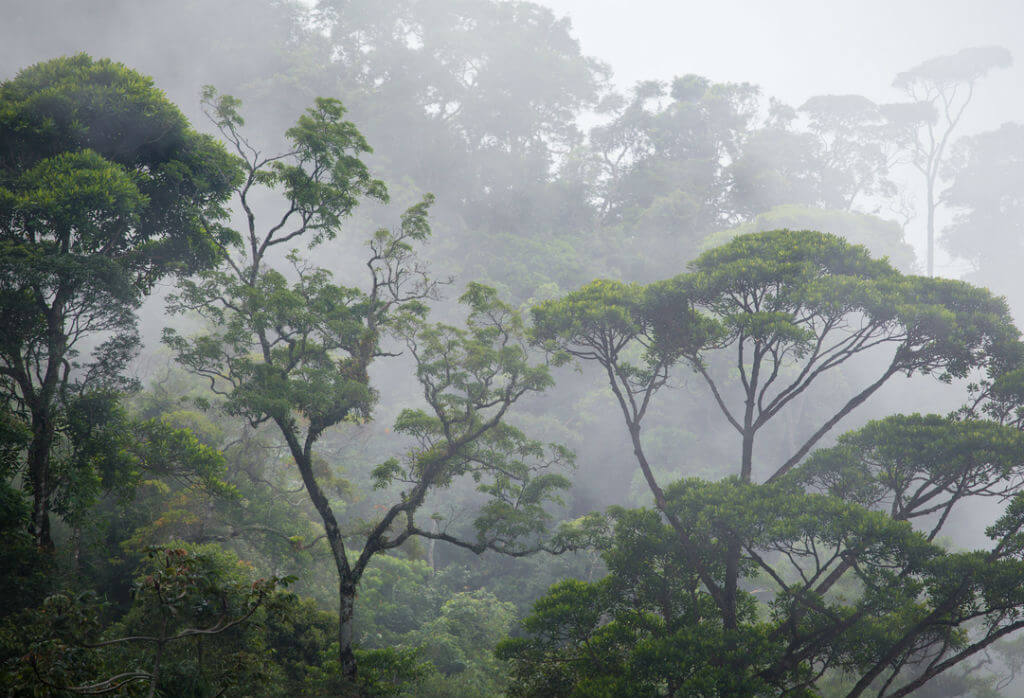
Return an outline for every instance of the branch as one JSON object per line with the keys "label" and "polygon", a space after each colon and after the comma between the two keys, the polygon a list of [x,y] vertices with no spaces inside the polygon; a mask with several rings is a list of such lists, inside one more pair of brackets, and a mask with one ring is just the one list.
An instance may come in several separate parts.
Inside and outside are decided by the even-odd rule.
{"label": "branch", "polygon": [[936,665],[911,682],[905,685],[892,694],[892,698],[898,698],[908,695],[928,681],[967,658],[984,649],[996,641],[1024,627],[1024,619],[1006,626],[995,632],[988,635],[982,640],[970,646],[941,663]]}
{"label": "branch", "polygon": [[797,452],[778,468],[775,473],[765,482],[770,484],[784,475],[796,465],[811,449],[814,445],[840,421],[857,407],[865,401],[899,370],[897,362],[894,360],[880,378],[852,398],[831,418],[826,422],[799,448]]}

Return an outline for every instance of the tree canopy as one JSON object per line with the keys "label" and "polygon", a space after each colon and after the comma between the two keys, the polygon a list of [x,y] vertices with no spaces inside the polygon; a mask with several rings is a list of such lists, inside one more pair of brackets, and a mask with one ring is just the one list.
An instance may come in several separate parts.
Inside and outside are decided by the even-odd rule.
{"label": "tree canopy", "polygon": [[1024,666],[1021,527],[1024,474],[1024,347],[1010,314],[1018,306],[1019,124],[973,133],[995,103],[982,97],[1012,65],[1006,48],[952,48],[897,75],[890,97],[853,95],[838,79],[789,103],[739,75],[726,83],[689,70],[625,83],[587,49],[582,5],[571,18],[530,0],[213,0],[183,2],[40,0],[9,8],[0,30],[0,264],[0,683],[10,695],[474,697],[899,696],[991,698],[1016,692]]}
{"label": "tree canopy", "polygon": [[156,282],[167,274],[192,272],[216,263],[231,233],[219,223],[237,171],[221,144],[192,130],[178,109],[146,78],[120,64],[79,55],[31,66],[0,86],[0,293],[0,376],[5,402],[29,424],[32,432],[26,474],[34,498],[32,526],[38,544],[50,547],[49,502],[56,489],[50,470],[50,451],[62,430],[58,428],[62,408],[72,396],[122,385],[122,370],[137,348],[134,311]]}
{"label": "tree canopy", "polygon": [[[600,281],[534,308],[535,338],[550,349],[600,366],[622,413],[638,464],[653,496],[655,511],[634,514],[612,511],[614,533],[603,548],[610,575],[597,584],[554,587],[525,623],[530,637],[502,646],[523,678],[521,695],[653,695],[667,686],[670,695],[769,695],[812,692],[827,673],[850,677],[847,696],[859,695],[884,675],[883,695],[904,695],[1018,627],[1011,611],[1024,600],[995,580],[1015,575],[1016,506],[987,531],[992,549],[948,555],[933,543],[956,507],[973,496],[1019,501],[1020,431],[997,423],[914,416],[892,418],[841,438],[839,446],[804,457],[837,424],[897,374],[934,374],[945,381],[983,367],[998,370],[1016,351],[1018,335],[1003,300],[961,282],[906,276],[838,237],[815,232],[779,230],[740,236],[697,257],[688,273],[646,286]],[[741,441],[735,468],[717,483],[691,478],[665,484],[646,455],[642,425],[678,363],[698,374]],[[757,432],[804,399],[811,386],[865,352],[882,359],[867,385],[816,418],[812,432],[794,441],[783,461],[755,474]],[[643,520],[647,542],[665,546],[666,561],[625,537]],[[680,587],[646,594],[663,577],[680,578]],[[985,632],[950,633],[983,618]],[[908,525],[922,516],[929,522],[927,535]],[[766,594],[767,615],[755,611]]]}

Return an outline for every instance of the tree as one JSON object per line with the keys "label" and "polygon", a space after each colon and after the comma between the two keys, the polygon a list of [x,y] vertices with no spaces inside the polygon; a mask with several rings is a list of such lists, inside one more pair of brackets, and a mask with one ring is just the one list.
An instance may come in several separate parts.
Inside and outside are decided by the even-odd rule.
{"label": "tree", "polygon": [[731,228],[713,233],[705,238],[700,247],[700,253],[720,245],[740,235],[780,229],[834,231],[850,243],[863,246],[875,257],[884,258],[898,270],[905,273],[912,272],[915,266],[915,256],[913,248],[903,240],[903,229],[897,222],[862,213],[840,210],[789,205],[775,207],[756,216],[751,220]]}
{"label": "tree", "polygon": [[[1024,599],[1015,581],[1020,572],[1020,433],[1012,429],[970,424],[959,428],[943,417],[913,415],[875,424],[840,441],[840,452],[822,450],[793,481],[752,487],[731,479],[713,483],[689,478],[666,488],[672,510],[692,533],[698,557],[722,577],[731,538],[743,540],[741,567],[746,580],[739,593],[739,621],[733,629],[725,627],[716,601],[700,581],[690,556],[662,515],[650,510],[614,512],[615,532],[603,549],[610,575],[596,583],[563,582],[537,603],[526,623],[529,637],[504,643],[500,651],[512,661],[517,696],[667,695],[672,696],[819,695],[861,696],[867,689],[882,696],[905,696],[1022,628],[1019,615]],[[1005,515],[989,529],[990,549],[948,552],[911,527],[908,520],[963,503],[966,490],[984,492],[989,484],[1011,496]],[[894,516],[874,505],[895,501],[911,505]],[[902,497],[900,479],[907,475],[917,501]],[[913,450],[937,434],[940,444],[923,452]],[[972,481],[964,490],[952,482]],[[853,449],[867,446],[861,459]],[[941,516],[938,531],[950,520]]]}
{"label": "tree", "polygon": [[[810,686],[829,668],[861,673],[856,691],[863,691],[886,666],[896,666],[890,681],[925,655],[944,669],[955,664],[946,653],[958,644],[948,632],[976,618],[1000,619],[1000,609],[987,602],[977,616],[965,612],[946,627],[950,611],[989,593],[982,587],[1013,566],[1018,514],[1011,505],[1001,526],[993,529],[994,549],[977,557],[942,557],[930,538],[913,531],[905,522],[983,492],[1016,497],[1016,448],[982,451],[978,445],[1015,437],[1015,432],[953,431],[935,444],[958,442],[958,450],[920,451],[932,479],[923,492],[962,487],[947,500],[933,493],[915,504],[917,513],[896,508],[887,516],[872,510],[879,502],[814,495],[797,465],[836,424],[897,374],[933,373],[949,380],[1014,355],[1017,335],[1003,301],[961,282],[906,276],[837,237],[813,232],[772,231],[742,236],[700,255],[687,274],[645,287],[602,281],[533,308],[536,339],[556,350],[600,366],[621,409],[637,460],[665,526],[674,533],[676,563],[693,575],[690,588],[714,608],[723,638],[716,666],[785,691]],[[695,371],[741,441],[736,475],[716,483],[690,479],[664,486],[647,458],[641,428],[655,397],[680,362]],[[887,359],[866,384],[822,416],[780,462],[761,474],[765,485],[754,485],[756,434],[823,378],[863,354],[885,352]],[[756,600],[740,583],[764,575],[773,592],[771,623],[764,628],[749,606]],[[849,607],[827,594],[854,577],[864,593]],[[921,588],[934,592],[920,623],[911,620]],[[967,575],[968,558],[980,565],[958,586],[947,583],[950,568]],[[861,622],[868,616],[886,619],[873,631]],[[722,365],[735,367],[725,379],[715,373]],[[731,362],[714,360],[722,350],[733,353]],[[980,459],[961,460],[964,453],[986,453]],[[728,695],[730,690],[718,686],[708,695]],[[761,642],[780,643],[764,654]],[[996,624],[996,635],[1016,629]],[[908,452],[916,446],[901,432]],[[873,443],[885,443],[884,436],[872,435]]]}
{"label": "tree", "polygon": [[[821,377],[868,351],[889,347],[889,359],[878,376],[844,403],[796,447],[795,452],[767,474],[769,480],[778,478],[795,465],[837,423],[897,374],[934,373],[944,377],[963,377],[993,352],[1011,343],[1016,333],[1002,300],[964,283],[902,275],[884,261],[872,259],[865,249],[826,233],[780,230],[741,236],[705,252],[691,264],[691,272],[644,288],[599,281],[562,299],[541,304],[533,310],[538,340],[550,342],[573,355],[600,363],[621,393],[620,405],[635,423],[674,365],[682,360],[702,378],[727,421],[741,436],[740,477],[749,482],[753,475],[753,446],[757,433]],[[736,384],[716,376],[710,358],[721,349],[733,350]],[[640,367],[630,365],[622,352],[637,345],[649,350]],[[739,387],[740,401],[730,401],[724,385]]]}
{"label": "tree", "polygon": [[240,560],[211,546],[152,548],[137,570],[131,609],[116,623],[104,628],[103,607],[93,595],[68,592],[51,595],[28,619],[19,633],[22,653],[17,666],[4,678],[13,686],[76,695],[100,695],[120,693],[139,685],[147,688],[146,695],[206,695],[218,689],[223,693],[230,686],[255,684],[269,672],[258,638],[252,637],[250,620],[260,611],[279,612],[282,599],[277,588],[288,584],[285,578],[254,579]]}
{"label": "tree", "polygon": [[[317,7],[336,52],[342,91],[360,102],[352,107],[373,129],[370,133],[399,164],[401,173],[444,199],[486,200],[491,189],[496,197],[510,196],[512,187],[527,187],[531,180],[546,180],[555,160],[580,139],[575,117],[579,110],[595,103],[607,68],[582,54],[566,19],[558,19],[550,9],[529,2],[510,4],[481,0],[460,3],[402,0],[384,5],[366,0],[330,0]],[[434,135],[429,139],[411,136],[423,130]],[[376,104],[363,102],[368,91],[373,92]],[[424,148],[438,149],[426,156]]]}
{"label": "tree", "polygon": [[149,79],[120,64],[80,54],[31,66],[0,86],[0,320],[0,392],[31,428],[25,480],[33,495],[32,530],[38,546],[52,549],[49,516],[52,493],[51,455],[63,430],[61,413],[68,400],[94,390],[126,388],[122,370],[137,348],[134,311],[156,282],[168,274],[198,269],[216,263],[228,232],[217,223],[237,172],[224,149],[208,137],[198,134]]}
{"label": "tree", "polygon": [[[293,148],[285,154],[265,156],[240,134],[239,101],[207,89],[203,99],[211,119],[239,156],[245,176],[236,194],[249,224],[240,242],[227,251],[227,265],[183,284],[171,307],[194,312],[209,320],[209,331],[189,338],[167,329],[165,339],[186,369],[206,378],[228,413],[245,418],[253,427],[272,424],[283,440],[322,523],[339,583],[338,660],[342,677],[350,682],[357,677],[352,628],[357,587],[372,557],[401,546],[411,536],[432,537],[476,550],[495,549],[522,555],[537,547],[544,528],[543,504],[567,484],[563,476],[534,472],[561,462],[568,454],[557,448],[550,452],[504,422],[507,411],[522,396],[543,390],[551,382],[545,365],[531,363],[519,314],[498,300],[493,290],[473,285],[462,298],[470,310],[466,329],[422,323],[426,303],[438,288],[415,257],[414,246],[427,238],[430,195],[404,212],[399,230],[379,229],[368,242],[367,289],[335,285],[330,272],[303,261],[296,250],[289,254],[292,281],[271,266],[269,254],[280,245],[302,239],[314,244],[337,235],[339,224],[363,198],[386,199],[386,190],[359,158],[370,149],[337,100],[319,99],[287,134]],[[417,444],[405,460],[391,459],[373,471],[376,487],[402,482],[404,490],[379,518],[358,531],[343,530],[316,467],[314,447],[325,431],[345,421],[369,419],[376,396],[367,376],[370,363],[387,353],[381,344],[387,332],[403,337],[416,362],[427,410],[405,410],[396,423],[396,431],[409,435]],[[463,541],[445,531],[427,531],[416,526],[415,515],[430,493],[464,475],[473,476],[490,500],[480,512],[477,541]],[[261,229],[253,202],[257,188],[279,189],[285,198],[284,212]],[[353,537],[362,542],[360,551],[352,551]]]}
{"label": "tree", "polygon": [[730,193],[732,209],[745,219],[783,204],[792,204],[808,206],[829,204],[828,193],[824,191],[823,181],[826,177],[826,167],[820,156],[818,140],[811,134],[791,131],[786,123],[768,125],[749,134],[740,157],[729,166]]}
{"label": "tree", "polygon": [[527,299],[539,283],[558,282],[558,273],[577,264],[565,251],[576,252],[576,238],[588,232],[593,217],[585,182],[560,175],[583,142],[576,115],[596,104],[608,81],[608,67],[582,54],[569,22],[544,6],[530,2],[404,0],[382,3],[371,0],[332,0],[318,3],[315,13],[326,35],[331,61],[326,64],[324,93],[339,95],[376,149],[374,164],[396,186],[405,181],[437,196],[431,223],[440,232],[427,255],[437,272],[493,284],[519,303]]}
{"label": "tree", "polygon": [[672,257],[693,252],[695,238],[721,227],[731,216],[727,164],[739,159],[756,117],[759,89],[751,84],[714,83],[695,74],[675,78],[670,86],[656,81],[642,81],[634,87],[631,99],[607,100],[613,118],[607,123],[594,128],[590,134],[590,147],[598,164],[598,206],[606,224],[613,227],[619,238],[645,237],[667,247],[664,237],[671,237]]}
{"label": "tree", "polygon": [[1020,249],[1024,241],[1024,154],[1024,124],[1006,123],[996,130],[964,138],[956,144],[947,163],[946,175],[951,184],[944,192],[944,202],[955,211],[952,223],[943,231],[942,242],[949,253],[972,262],[974,269],[971,279],[1006,294],[1017,305],[1014,309],[1019,311],[1021,296],[1015,260],[1020,258]]}
{"label": "tree", "polygon": [[912,110],[889,111],[913,135],[909,149],[910,163],[922,175],[926,192],[927,276],[934,276],[935,215],[940,202],[938,184],[946,159],[947,146],[973,96],[976,83],[993,69],[1008,67],[1012,62],[1012,55],[1004,47],[969,47],[954,54],[933,58],[909,70],[898,74],[893,84],[912,100]]}
{"label": "tree", "polygon": [[850,212],[858,199],[865,196],[889,197],[895,193],[895,185],[888,177],[892,167],[898,164],[904,131],[887,118],[885,105],[879,106],[861,95],[819,95],[809,99],[799,109],[808,117],[808,130],[815,135],[820,145],[822,163],[824,167],[822,187],[831,207]]}
{"label": "tree", "polygon": [[[615,528],[600,546],[609,574],[595,583],[569,579],[556,584],[537,603],[522,624],[528,635],[503,641],[498,648],[498,655],[511,661],[513,679],[508,695],[517,697],[608,696],[622,697],[751,695],[765,684],[744,671],[737,672],[719,660],[730,651],[709,594],[701,590],[698,579],[680,551],[674,531],[665,525],[656,511],[613,508],[610,514]],[[753,627],[742,646],[750,666],[762,663],[770,645],[751,636],[764,628],[754,621],[755,604],[746,603],[743,619]]]}

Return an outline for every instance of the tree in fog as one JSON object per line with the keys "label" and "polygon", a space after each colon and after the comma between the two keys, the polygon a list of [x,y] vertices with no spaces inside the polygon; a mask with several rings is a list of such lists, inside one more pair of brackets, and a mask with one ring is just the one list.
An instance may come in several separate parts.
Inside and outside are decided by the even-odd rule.
{"label": "tree in fog", "polygon": [[905,133],[886,117],[886,108],[860,95],[820,95],[808,99],[799,109],[808,118],[808,129],[817,139],[821,149],[822,184],[823,194],[828,206],[842,210],[852,210],[860,199],[873,197],[890,198],[896,194],[896,185],[890,178],[891,169],[898,161]]}
{"label": "tree in fog", "polygon": [[977,82],[994,69],[1008,67],[1013,62],[1009,50],[995,46],[964,49],[955,54],[933,58],[911,69],[898,74],[893,84],[911,99],[910,110],[901,110],[898,119],[913,137],[908,152],[910,163],[921,175],[925,189],[925,207],[927,242],[926,274],[934,276],[935,216],[941,201],[939,186],[952,137],[973,97]]}
{"label": "tree in fog", "polygon": [[557,176],[584,140],[576,117],[597,103],[609,74],[606,66],[583,55],[567,21],[541,5],[474,0],[459,3],[411,0],[382,3],[371,0],[327,0],[316,8],[335,56],[326,73],[375,148],[378,161],[395,185],[404,180],[438,196],[432,219],[440,232],[433,264],[443,272],[503,285],[522,299],[528,298],[537,278],[546,282],[575,264],[574,234],[586,229],[592,216],[586,181]]}
{"label": "tree in fog", "polygon": [[942,240],[944,247],[955,256],[969,260],[974,268],[970,278],[1007,295],[1017,312],[1021,311],[1020,260],[1024,258],[1024,124],[1008,123],[995,130],[964,138],[955,145],[945,173],[951,184],[944,194],[944,201],[954,211],[953,222],[943,231]]}
{"label": "tree in fog", "polygon": [[[466,328],[426,324],[422,319],[437,288],[417,259],[415,248],[427,238],[430,195],[404,212],[399,230],[380,229],[367,241],[366,288],[336,285],[330,272],[303,259],[295,249],[286,256],[293,269],[287,274],[272,267],[273,253],[286,243],[314,245],[337,236],[342,222],[363,199],[387,200],[384,184],[372,178],[361,158],[370,148],[337,100],[319,99],[287,134],[293,148],[279,155],[265,155],[243,135],[238,100],[207,88],[203,99],[209,115],[237,155],[245,177],[235,193],[248,225],[237,242],[225,248],[226,264],[183,283],[172,305],[178,312],[192,311],[209,320],[209,330],[190,338],[168,329],[164,338],[187,369],[206,379],[228,413],[245,418],[253,428],[271,423],[285,443],[310,500],[319,515],[337,575],[339,605],[337,669],[343,682],[356,680],[353,622],[358,585],[373,556],[399,547],[412,536],[436,538],[473,549],[525,554],[545,529],[544,504],[568,484],[563,476],[543,471],[568,459],[564,449],[549,450],[503,422],[508,409],[524,395],[545,389],[550,381],[545,365],[531,363],[518,313],[499,301],[491,289],[473,285],[462,298],[470,310]],[[405,459],[391,459],[372,472],[376,488],[402,482],[404,490],[377,520],[351,531],[338,518],[331,500],[329,473],[321,472],[315,446],[327,430],[343,422],[369,419],[377,397],[367,373],[372,361],[389,354],[381,345],[387,335],[402,337],[415,360],[427,409],[402,411],[394,427],[417,444]],[[477,522],[478,539],[464,541],[444,531],[420,529],[414,517],[432,489],[446,486],[460,476],[471,476],[489,497]],[[284,210],[265,223],[255,194],[261,187],[281,192]]]}
{"label": "tree in fog", "polygon": [[[645,287],[602,281],[534,308],[537,340],[600,367],[621,410],[634,453],[658,512],[611,511],[613,531],[603,547],[611,576],[594,585],[555,587],[526,622],[531,637],[505,645],[502,652],[515,660],[523,695],[569,695],[574,688],[604,686],[613,695],[641,695],[667,684],[672,695],[749,695],[810,694],[825,674],[841,676],[851,697],[882,681],[881,695],[903,695],[1022,626],[1015,616],[1024,606],[1024,597],[1012,579],[1021,572],[1019,531],[1024,527],[1020,471],[1024,441],[1014,428],[986,421],[954,421],[941,417],[894,418],[842,439],[839,449],[806,455],[844,417],[898,375],[929,374],[961,378],[980,367],[999,367],[1019,356],[1017,334],[1002,300],[962,282],[907,276],[836,237],[813,232],[774,231],[743,236],[699,256],[687,274]],[[734,476],[715,482],[693,478],[663,483],[646,456],[643,421],[658,410],[655,399],[681,364],[695,372],[738,437]],[[851,388],[834,410],[820,414],[789,456],[769,465],[758,457],[757,433],[801,400],[828,374],[873,353],[888,357],[865,385]],[[951,555],[932,543],[956,507],[979,496],[1014,502],[990,531],[992,549]],[[937,516],[927,533],[916,532],[907,522]]]}
{"label": "tree in fog", "polygon": [[222,147],[209,137],[198,134],[148,78],[110,60],[97,60],[82,54],[31,66],[0,86],[0,328],[0,389],[7,407],[25,421],[31,431],[24,474],[33,498],[32,531],[39,546],[52,549],[49,514],[59,478],[51,467],[53,454],[70,427],[62,412],[77,399],[128,386],[123,370],[138,348],[135,311],[157,281],[170,274],[197,270],[216,263],[228,233],[218,222],[237,171]]}

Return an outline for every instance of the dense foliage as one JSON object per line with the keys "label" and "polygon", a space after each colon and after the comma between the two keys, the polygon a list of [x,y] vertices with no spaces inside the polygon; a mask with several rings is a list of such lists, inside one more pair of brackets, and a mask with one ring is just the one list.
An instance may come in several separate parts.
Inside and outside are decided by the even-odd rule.
{"label": "dense foliage", "polygon": [[[748,83],[717,83],[694,73],[617,90],[609,66],[583,54],[568,22],[534,2],[403,0],[152,2],[43,0],[11,9],[0,26],[0,54],[20,73],[0,76],[0,678],[3,695],[573,697],[1005,695],[1017,688],[1024,600],[1024,350],[1015,323],[1024,144],[1019,123],[956,140],[986,75],[1012,62],[1006,49],[979,46],[937,57],[895,76],[898,103],[880,104],[858,95],[817,95],[790,107]],[[974,267],[964,281],[934,276],[936,246]],[[914,221],[928,234],[923,264],[904,235]]]}

